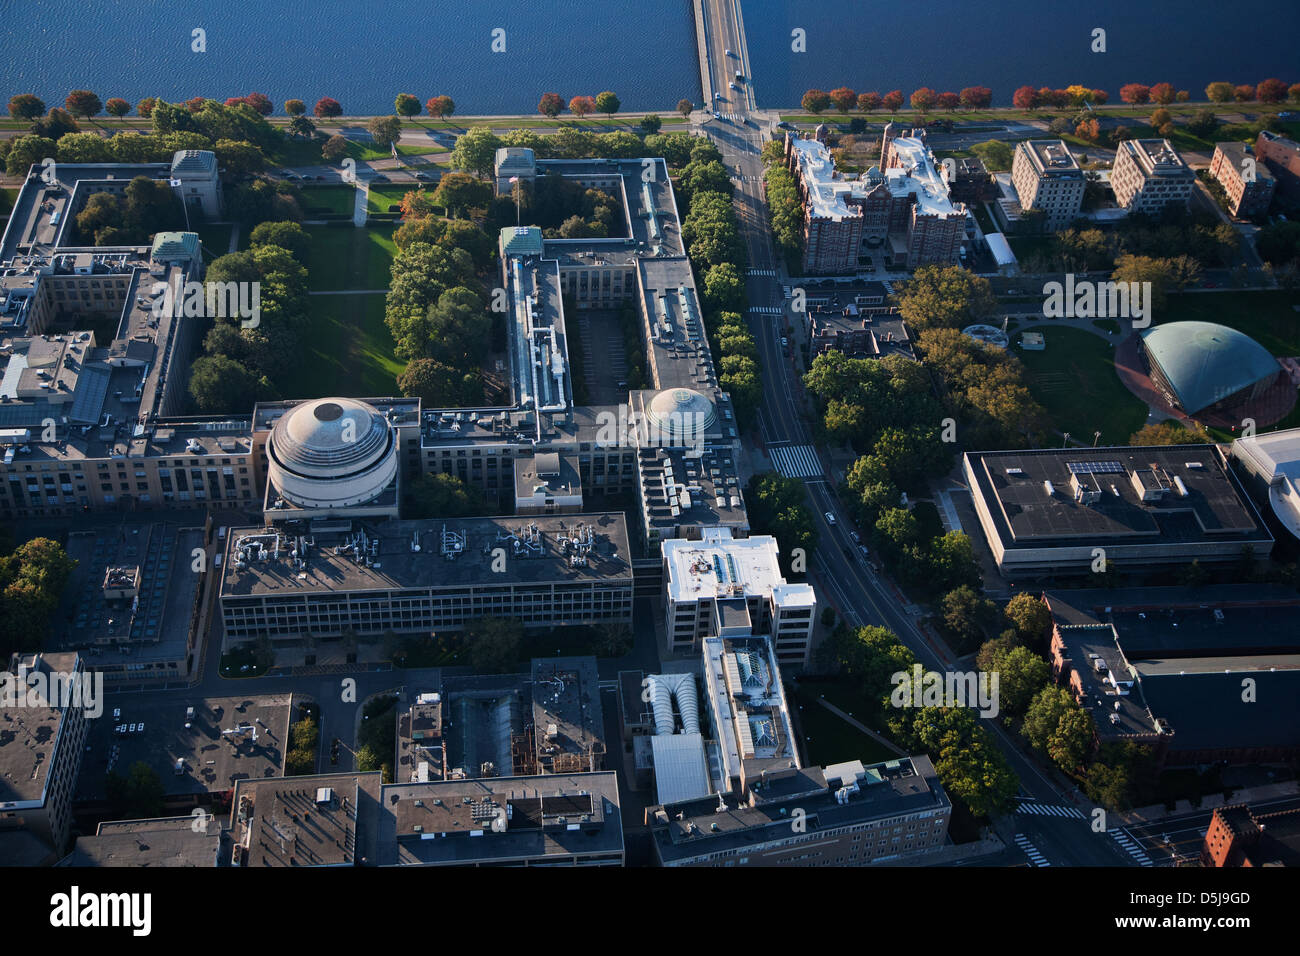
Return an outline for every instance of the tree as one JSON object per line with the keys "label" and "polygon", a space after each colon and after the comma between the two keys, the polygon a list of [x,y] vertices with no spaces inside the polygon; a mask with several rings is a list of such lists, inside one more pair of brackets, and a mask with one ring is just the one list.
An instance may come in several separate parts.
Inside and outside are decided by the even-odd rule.
{"label": "tree", "polygon": [[596,111],[596,102],[592,97],[585,95],[578,95],[571,98],[568,105],[569,110],[580,119]]}
{"label": "tree", "polygon": [[969,110],[986,109],[991,106],[993,93],[990,88],[982,86],[962,88],[959,94],[959,101],[962,106]]}
{"label": "tree", "polygon": [[683,119],[688,119],[690,114],[694,108],[692,101],[684,98],[678,101],[676,109],[683,117]]}
{"label": "tree", "polygon": [[108,100],[105,105],[106,112],[110,115],[119,119],[128,115],[131,110],[131,104],[124,99],[115,97]]}
{"label": "tree", "polygon": [[25,542],[8,555],[0,556],[0,619],[6,623],[0,630],[0,654],[6,659],[14,652],[41,650],[49,632],[49,621],[60,600],[76,562],[69,558],[61,545],[53,539],[38,537]]}
{"label": "tree", "polygon": [[340,103],[335,99],[328,97],[323,97],[318,100],[313,108],[314,115],[321,119],[337,117],[342,115],[343,111]]}
{"label": "tree", "polygon": [[483,399],[483,385],[481,376],[477,369],[467,372],[430,358],[419,358],[411,361],[397,378],[397,383],[404,396],[421,398],[428,408],[454,408],[481,404]]}
{"label": "tree", "polygon": [[1038,105],[1038,99],[1037,92],[1032,86],[1023,86],[1016,89],[1013,95],[1013,105],[1017,108],[1023,110],[1030,110],[1034,108]]}
{"label": "tree", "polygon": [[510,673],[518,663],[523,641],[523,625],[518,619],[492,616],[484,616],[468,622],[465,629],[465,642],[469,650],[470,662],[475,671],[482,674]]}
{"label": "tree", "polygon": [[32,120],[40,116],[45,110],[45,103],[34,95],[29,93],[15,95],[9,100],[8,107],[11,117],[16,120]]}
{"label": "tree", "polygon": [[621,104],[619,97],[612,91],[607,90],[600,93],[595,97],[594,104],[595,110],[605,114],[610,118],[619,111]]}
{"label": "tree", "polygon": [[1026,709],[1021,731],[1031,746],[1047,755],[1064,772],[1074,772],[1082,765],[1091,747],[1095,731],[1091,715],[1082,709],[1075,701],[1069,690],[1062,687],[1048,686],[1039,691],[1033,698]]}
{"label": "tree", "polygon": [[981,159],[987,169],[991,171],[1007,171],[1011,169],[1014,156],[1013,148],[1006,142],[995,140],[990,140],[971,147],[971,152]]}
{"label": "tree", "polygon": [[297,222],[263,222],[253,229],[250,236],[250,247],[270,245],[286,249],[301,263],[306,264],[312,237]]}
{"label": "tree", "polygon": [[1234,87],[1233,92],[1233,96],[1236,101],[1242,103],[1249,102],[1255,97],[1255,87],[1249,84],[1242,84]]}
{"label": "tree", "polygon": [[773,471],[753,476],[747,485],[745,498],[748,505],[751,524],[757,533],[771,534],[777,539],[779,556],[784,569],[792,573],[791,564],[797,553],[795,549],[802,549],[803,556],[811,555],[817,540],[817,530],[814,522],[812,510],[808,507],[806,490],[801,480],[787,478]]}
{"label": "tree", "polygon": [[105,792],[115,816],[122,816],[139,819],[155,818],[162,815],[164,808],[165,789],[157,772],[144,761],[137,761],[131,765],[126,777],[111,769],[108,773],[105,782]]}
{"label": "tree", "polygon": [[64,109],[51,108],[45,117],[38,118],[32,123],[32,134],[57,141],[65,135],[79,131],[79,127],[72,115]]}
{"label": "tree", "polygon": [[486,126],[474,126],[458,137],[450,158],[451,165],[454,169],[472,172],[481,177],[487,176],[494,168],[496,150],[501,147],[501,140]]}
{"label": "tree", "polygon": [[348,142],[346,138],[340,134],[333,134],[325,143],[322,147],[322,157],[329,162],[334,162],[346,155],[348,151]]}
{"label": "tree", "polygon": [[945,789],[964,804],[976,817],[987,817],[1007,808],[1020,787],[1019,779],[1005,757],[993,742],[987,730],[979,725],[979,719],[971,709],[925,707],[917,713],[912,723],[912,733],[917,743],[934,757],[934,766]]}
{"label": "tree", "polygon": [[894,90],[885,94],[882,99],[882,105],[887,112],[895,112],[903,105],[903,95],[901,90]]}
{"label": "tree", "polygon": [[1219,127],[1219,121],[1215,113],[1207,108],[1197,111],[1191,119],[1187,122],[1186,127],[1189,133],[1203,139],[1208,139],[1213,136]]}
{"label": "tree", "polygon": [[1121,87],[1120,94],[1122,101],[1133,106],[1144,104],[1150,101],[1151,95],[1150,87],[1137,83],[1130,83]]}
{"label": "tree", "polygon": [[882,99],[881,95],[875,91],[870,91],[859,94],[857,98],[857,108],[863,112],[873,112],[881,107]]}
{"label": "tree", "polygon": [[1091,90],[1091,97],[1093,104],[1098,106],[1107,104],[1109,97],[1109,93],[1104,89],[1099,88]]}
{"label": "tree", "polygon": [[430,117],[438,119],[448,118],[455,113],[455,101],[448,95],[439,95],[431,98],[425,104],[426,111]]}
{"label": "tree", "polygon": [[1232,84],[1224,81],[1215,81],[1207,85],[1205,92],[1207,99],[1212,102],[1219,103],[1225,103],[1231,101],[1234,88]]}
{"label": "tree", "polygon": [[829,107],[831,101],[828,93],[818,89],[810,89],[802,96],[801,105],[804,110],[816,115],[821,113]]}
{"label": "tree", "polygon": [[846,87],[841,87],[833,90],[828,94],[830,101],[840,113],[846,114],[856,105],[857,99],[855,91]]}
{"label": "tree", "polygon": [[541,97],[538,104],[538,112],[551,119],[555,119],[564,108],[563,101],[558,93],[550,92],[546,92]]}
{"label": "tree", "polygon": [[381,148],[387,148],[392,146],[400,139],[401,131],[401,119],[395,115],[385,117],[374,117],[369,120],[367,128],[375,145]]}
{"label": "tree", "polygon": [[1027,592],[1022,592],[1012,597],[1003,612],[1008,622],[1012,625],[1018,638],[1031,647],[1043,647],[1052,625],[1050,610],[1044,602]]}
{"label": "tree", "polygon": [[107,140],[93,132],[70,133],[59,139],[57,145],[57,158],[60,163],[104,163],[112,161],[112,153]]}
{"label": "tree", "polygon": [[141,117],[146,119],[151,117],[155,106],[158,101],[156,97],[145,97],[138,102],[136,106],[137,114]]}
{"label": "tree", "polygon": [[46,137],[31,135],[17,137],[11,141],[11,147],[6,162],[6,172],[12,176],[26,176],[30,167],[48,158],[55,158],[57,154],[57,146],[54,140]]}
{"label": "tree", "polygon": [[656,114],[648,114],[641,119],[639,126],[642,131],[647,134],[653,134],[658,133],[662,125],[662,119]]}
{"label": "tree", "polygon": [[745,299],[744,284],[738,269],[731,263],[724,262],[709,268],[705,275],[703,294],[704,305],[707,311],[743,311]]}
{"label": "tree", "polygon": [[1197,279],[1200,271],[1199,263],[1187,255],[1168,258],[1123,254],[1117,258],[1111,277],[1115,282],[1151,282],[1151,307],[1154,312],[1161,312],[1166,304],[1168,292],[1179,290]]}
{"label": "tree", "polygon": [[934,327],[958,328],[991,314],[998,305],[989,281],[959,266],[925,266],[916,271],[912,279],[901,285],[898,295],[899,314],[915,329]]}
{"label": "tree", "polygon": [[405,93],[399,93],[395,99],[395,113],[400,116],[409,118],[418,115],[421,111],[421,105],[417,97],[411,94]]}
{"label": "tree", "polygon": [[994,653],[992,671],[998,674],[998,692],[1000,709],[1011,717],[1023,713],[1037,694],[1051,682],[1051,670],[1047,662],[1024,646],[1016,646],[1003,651]]}
{"label": "tree", "polygon": [[314,122],[304,115],[293,116],[287,126],[287,130],[290,135],[296,138],[310,139],[315,134],[316,126]]}
{"label": "tree", "polygon": [[967,652],[983,641],[998,622],[999,613],[996,605],[969,586],[964,585],[947,593],[942,600],[942,617],[945,628],[956,640],[956,649],[959,654]]}
{"label": "tree", "polygon": [[1172,115],[1169,110],[1162,106],[1154,111],[1149,120],[1150,125],[1158,130],[1165,125],[1172,122]]}
{"label": "tree", "polygon": [[251,398],[269,397],[271,390],[269,384],[265,379],[261,379],[240,362],[223,355],[210,355],[200,357],[193,362],[190,376],[189,391],[199,409],[206,413],[230,412],[246,406]]}
{"label": "tree", "polygon": [[306,113],[306,106],[303,100],[299,99],[290,99],[285,101],[284,106],[285,113],[292,117],[300,116]]}
{"label": "tree", "polygon": [[927,113],[936,106],[937,94],[933,89],[926,87],[920,87],[912,93],[909,101],[912,108],[923,114]]}
{"label": "tree", "polygon": [[1255,98],[1262,103],[1281,103],[1287,96],[1288,86],[1282,80],[1275,78],[1270,78],[1259,83],[1255,89]]}
{"label": "tree", "polygon": [[1153,446],[1204,443],[1210,443],[1212,439],[1207,431],[1198,423],[1193,423],[1188,427],[1179,422],[1170,420],[1158,423],[1145,425],[1131,436],[1128,443],[1133,446]]}
{"label": "tree", "polygon": [[444,208],[453,216],[457,216],[469,209],[485,206],[492,201],[493,190],[491,185],[468,174],[455,172],[443,175],[433,197],[433,201]]}
{"label": "tree", "polygon": [[79,116],[83,118],[89,118],[102,112],[103,106],[98,96],[91,91],[83,90],[75,90],[67,95],[65,102],[66,109],[75,116]]}
{"label": "tree", "polygon": [[[437,472],[429,472],[409,483],[406,493],[403,512],[410,517],[420,519],[471,517],[487,513],[488,506],[479,492],[454,475]],[[415,378],[419,378],[423,372],[416,371]]]}
{"label": "tree", "polygon": [[1162,106],[1166,106],[1172,104],[1175,100],[1177,95],[1174,87],[1167,82],[1161,82],[1150,87],[1149,94],[1150,100]]}

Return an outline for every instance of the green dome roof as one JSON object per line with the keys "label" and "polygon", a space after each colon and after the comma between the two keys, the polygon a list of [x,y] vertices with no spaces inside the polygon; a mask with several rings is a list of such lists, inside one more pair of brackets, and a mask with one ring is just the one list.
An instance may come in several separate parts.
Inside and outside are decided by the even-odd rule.
{"label": "green dome roof", "polygon": [[1248,336],[1236,330],[1218,324],[1196,321],[1180,321],[1160,325],[1141,333],[1150,359],[1158,366],[1173,389],[1183,410],[1192,414],[1279,372],[1279,364],[1269,352]]}

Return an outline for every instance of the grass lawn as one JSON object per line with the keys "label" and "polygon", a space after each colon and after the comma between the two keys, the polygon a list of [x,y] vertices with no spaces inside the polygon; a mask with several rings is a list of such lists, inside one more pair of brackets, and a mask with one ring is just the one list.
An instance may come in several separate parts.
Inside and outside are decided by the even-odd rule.
{"label": "grass lawn", "polygon": [[392,238],[394,227],[391,223],[362,228],[350,226],[306,226],[305,231],[312,237],[308,260],[309,286],[312,291],[331,291],[349,289],[385,289],[389,286],[391,265],[396,250]]}
{"label": "grass lawn", "polygon": [[394,394],[396,390],[395,378],[404,367],[404,363],[395,357],[393,340],[384,322],[385,296],[380,294],[365,295],[312,296],[309,301],[312,318],[312,330],[305,338],[305,355],[296,373],[283,383],[283,393],[306,399],[337,395],[348,397],[365,397]]}
{"label": "grass lawn", "polygon": [[1046,349],[1040,352],[1015,351],[1028,370],[1030,391],[1046,410],[1053,427],[1089,444],[1094,431],[1101,430],[1100,444],[1123,444],[1146,423],[1147,409],[1120,381],[1113,363],[1117,335],[1109,342],[1091,333],[1065,326],[1043,328]]}
{"label": "grass lawn", "polygon": [[[796,708],[799,724],[805,737],[804,742],[809,762],[823,766],[858,758],[865,764],[892,759],[897,755],[817,703],[817,693],[812,692],[812,687],[821,685],[810,685],[791,694],[791,704]],[[787,693],[791,692],[791,685],[787,685]]]}
{"label": "grass lawn", "polygon": [[315,185],[302,187],[304,202],[304,210],[310,218],[314,214],[351,215],[354,209],[356,188],[347,184],[338,185]]}
{"label": "grass lawn", "polygon": [[387,213],[390,205],[399,204],[407,192],[423,188],[430,197],[436,187],[431,184],[423,183],[383,183],[369,187],[367,209],[370,214]]}
{"label": "grass lawn", "polygon": [[229,224],[206,224],[198,227],[197,231],[200,237],[205,261],[209,262],[228,253],[233,226]]}

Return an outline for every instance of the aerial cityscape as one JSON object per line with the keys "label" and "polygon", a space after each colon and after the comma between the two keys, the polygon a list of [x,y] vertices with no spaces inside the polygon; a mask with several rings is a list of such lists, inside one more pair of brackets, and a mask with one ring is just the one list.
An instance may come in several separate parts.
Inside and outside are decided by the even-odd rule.
{"label": "aerial cityscape", "polygon": [[[268,3],[256,27],[216,4],[46,2],[6,14],[0,198],[0,863],[52,876],[51,926],[113,926],[88,871],[121,868],[685,867],[1048,870],[1042,893],[1076,867],[1119,870],[1125,900],[1101,917],[1194,921],[1132,926],[1250,927],[1248,905],[1180,917],[1139,893],[1159,872],[1300,866],[1300,34],[1300,9],[1218,27],[1209,3],[1116,4],[1056,15],[1020,0],[873,15],[838,0],[669,0],[557,5],[536,24],[529,4],[440,5],[427,37],[402,30],[406,6]],[[1197,21],[1160,41],[1152,24],[1172,15]],[[105,25],[49,33],[99,6]]]}

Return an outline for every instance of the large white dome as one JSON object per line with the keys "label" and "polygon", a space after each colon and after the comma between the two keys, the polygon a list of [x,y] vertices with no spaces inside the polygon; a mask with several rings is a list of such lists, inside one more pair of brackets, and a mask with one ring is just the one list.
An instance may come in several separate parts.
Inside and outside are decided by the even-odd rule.
{"label": "large white dome", "polygon": [[327,398],[298,404],[276,422],[267,441],[268,473],[280,494],[301,507],[341,507],[372,501],[389,485],[397,470],[397,443],[394,428],[379,411],[366,403],[346,398]]}
{"label": "large white dome", "polygon": [[716,413],[713,402],[703,394],[693,389],[685,388],[671,388],[659,392],[651,401],[647,409],[647,416],[660,436],[696,440],[716,423]]}

